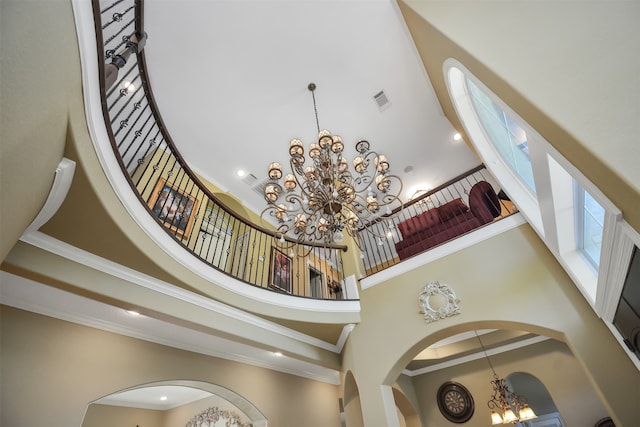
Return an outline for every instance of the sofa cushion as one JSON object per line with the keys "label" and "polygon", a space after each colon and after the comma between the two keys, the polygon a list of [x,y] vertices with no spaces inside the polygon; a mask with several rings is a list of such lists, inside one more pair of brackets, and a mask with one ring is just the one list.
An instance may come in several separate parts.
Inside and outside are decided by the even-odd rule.
{"label": "sofa cushion", "polygon": [[398,228],[403,238],[405,239],[439,223],[439,217],[437,209],[431,209],[398,224]]}
{"label": "sofa cushion", "polygon": [[458,215],[466,212],[469,210],[461,198],[458,198],[438,207],[437,208],[439,216],[441,221],[446,221]]}
{"label": "sofa cushion", "polygon": [[[465,219],[458,222],[458,218],[462,218],[464,216],[458,216],[453,220],[441,225],[437,227],[433,227],[417,234],[408,239],[395,243],[395,247],[400,260],[403,260],[414,255],[421,253],[433,247],[450,240],[458,236],[481,226],[482,224],[480,220],[476,218],[470,213],[464,215]],[[438,228],[442,228],[440,232],[431,233]],[[448,224],[447,228],[443,227]]]}
{"label": "sofa cushion", "polygon": [[440,224],[441,220],[437,209],[433,208],[435,209],[430,209],[418,215],[419,220],[423,231],[435,225]]}

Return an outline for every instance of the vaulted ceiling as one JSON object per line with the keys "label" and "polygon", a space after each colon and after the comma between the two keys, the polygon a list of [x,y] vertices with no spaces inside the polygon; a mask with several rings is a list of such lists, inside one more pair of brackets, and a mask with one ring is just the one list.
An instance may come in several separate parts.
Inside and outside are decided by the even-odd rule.
{"label": "vaulted ceiling", "polygon": [[[464,142],[453,140],[454,128],[444,116],[396,1],[337,2],[333,1],[243,1],[187,2],[146,1],[145,6],[145,29],[149,36],[145,49],[153,91],[164,121],[179,150],[193,169],[222,190],[230,192],[259,214],[264,207],[263,196],[252,189],[265,180],[268,163],[276,160],[288,166],[288,143],[293,138],[301,138],[306,145],[317,140],[317,132],[311,93],[306,88],[311,81],[317,84],[316,96],[320,128],[342,136],[350,159],[355,155],[354,144],[361,139],[367,139],[375,150],[388,156],[393,172],[404,179],[403,197],[409,198],[417,190],[432,188],[470,169],[480,163]],[[250,185],[234,174],[239,168],[258,178]],[[382,90],[389,103],[380,109],[374,98]]]}

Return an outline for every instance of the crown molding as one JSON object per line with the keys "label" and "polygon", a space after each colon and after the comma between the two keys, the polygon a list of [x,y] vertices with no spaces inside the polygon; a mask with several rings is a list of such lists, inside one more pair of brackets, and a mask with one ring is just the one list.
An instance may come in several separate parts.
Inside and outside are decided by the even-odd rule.
{"label": "crown molding", "polygon": [[[412,377],[421,375],[451,367],[479,359],[485,358],[485,355],[481,352],[476,352],[476,353],[439,363],[426,367],[414,370],[403,369],[403,374]],[[486,351],[488,356],[490,356],[514,350],[548,340],[551,338],[544,336],[538,336],[509,344],[493,348]]]}
{"label": "crown molding", "polygon": [[339,371],[287,356],[275,357],[272,352],[252,346],[146,316],[131,317],[123,309],[55,288],[0,270],[0,286],[2,297],[2,304],[81,325],[141,340],[210,356],[264,368],[311,379],[333,384],[339,384]]}
{"label": "crown molding", "polygon": [[334,344],[330,343],[264,319],[260,317],[192,292],[121,265],[78,248],[39,232],[35,231],[21,237],[22,241],[46,251],[80,264],[133,284],[228,317],[267,331],[272,332],[297,341],[339,354],[348,334],[353,329],[350,325],[346,325],[338,342]]}

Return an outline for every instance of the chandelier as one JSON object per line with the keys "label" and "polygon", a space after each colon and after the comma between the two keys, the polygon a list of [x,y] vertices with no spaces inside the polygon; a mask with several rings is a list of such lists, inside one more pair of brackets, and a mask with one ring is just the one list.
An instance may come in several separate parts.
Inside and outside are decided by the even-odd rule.
{"label": "chandelier", "polygon": [[402,203],[398,197],[402,189],[402,181],[398,176],[390,174],[390,166],[385,156],[372,151],[368,141],[360,140],[355,146],[357,154],[352,161],[353,171],[343,153],[344,145],[341,137],[326,130],[320,130],[315,95],[316,84],[310,82],[308,89],[312,95],[319,141],[309,145],[306,158],[303,144],[300,139],[291,139],[289,146],[290,173],[284,175],[282,165],[276,162],[270,164],[268,170],[269,180],[263,191],[268,206],[261,215],[267,214],[277,220],[277,236],[281,245],[285,245],[285,235],[291,246],[300,243],[320,243],[324,245],[342,242],[345,230],[360,248],[360,243],[356,237],[359,231],[365,230],[381,239],[394,224],[390,221],[382,221],[377,233],[366,227],[381,216],[389,217],[393,213],[392,208],[402,208]]}
{"label": "chandelier", "polygon": [[493,390],[493,395],[487,404],[491,411],[491,415],[492,425],[501,424],[513,424],[532,419],[537,418],[537,416],[529,406],[526,398],[511,390],[504,379],[500,378],[496,373],[476,330],[475,332],[484,354],[493,373],[493,379],[491,383]]}

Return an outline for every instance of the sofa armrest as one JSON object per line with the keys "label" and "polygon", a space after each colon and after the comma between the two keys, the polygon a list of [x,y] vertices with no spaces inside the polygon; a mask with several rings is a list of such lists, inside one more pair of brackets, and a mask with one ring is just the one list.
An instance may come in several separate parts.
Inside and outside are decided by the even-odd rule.
{"label": "sofa armrest", "polygon": [[483,224],[493,221],[493,219],[499,216],[501,211],[499,200],[492,186],[487,181],[480,181],[473,186],[469,194],[469,207],[472,212]]}

